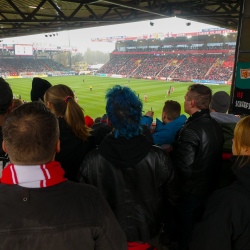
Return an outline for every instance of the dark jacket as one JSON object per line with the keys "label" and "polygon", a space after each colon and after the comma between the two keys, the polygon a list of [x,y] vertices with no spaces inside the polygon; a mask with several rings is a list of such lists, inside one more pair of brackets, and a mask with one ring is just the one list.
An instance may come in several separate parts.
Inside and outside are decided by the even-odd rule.
{"label": "dark jacket", "polygon": [[77,137],[73,132],[67,125],[66,121],[62,118],[58,118],[59,123],[60,135],[60,152],[56,154],[55,160],[61,163],[61,167],[65,170],[65,177],[69,180],[75,181],[76,176],[80,166],[86,154],[95,147],[95,141],[93,137],[89,137],[87,141],[84,141]]}
{"label": "dark jacket", "polygon": [[121,227],[125,231],[128,242],[136,242],[140,241],[147,242],[159,232],[161,225],[164,221],[164,216],[168,213],[162,201],[167,200],[174,204],[179,194],[178,189],[178,185],[173,165],[168,155],[160,148],[152,145],[143,134],[131,139],[115,138],[112,133],[104,138],[98,149],[91,151],[86,157],[80,169],[80,181],[88,183],[97,187],[105,197],[114,213]]}
{"label": "dark jacket", "polygon": [[173,157],[174,159],[174,164],[178,173],[182,187],[184,193],[188,193],[200,195],[207,195],[214,191],[218,186],[222,156],[222,149],[224,141],[222,128],[220,126],[210,115],[208,109],[197,112],[190,117],[180,130],[177,135],[174,145]]}
{"label": "dark jacket", "polygon": [[0,184],[0,211],[3,215],[0,221],[0,249],[5,250],[30,250],[34,249],[53,250],[57,249],[64,250],[80,250],[84,249],[89,250],[105,250],[127,250],[127,245],[125,236],[117,222],[110,208],[103,197],[96,188],[86,185],[66,181],[50,187],[44,188],[36,188],[30,189],[21,187],[17,185],[12,185]]}
{"label": "dark jacket", "polygon": [[232,153],[232,140],[234,137],[234,130],[236,125],[240,120],[241,118],[236,116],[232,114],[228,114],[216,112],[211,112],[210,114],[212,118],[216,120],[221,126],[222,128],[225,141],[223,147],[223,153]]}
{"label": "dark jacket", "polygon": [[2,126],[0,126],[0,146],[1,144],[0,149],[0,179],[2,175],[2,171],[9,162],[9,159],[8,154],[3,151],[2,147],[3,137],[2,130]]}
{"label": "dark jacket", "polygon": [[[237,168],[242,158],[240,157],[235,167],[232,168],[237,180],[227,187],[217,191],[210,197],[206,205],[205,213],[201,222],[197,223],[193,233],[193,239],[190,245],[190,250],[249,250],[250,248],[250,170],[250,162],[241,168]],[[235,162],[238,156],[233,156],[231,159]]]}
{"label": "dark jacket", "polygon": [[[94,136],[95,140],[95,144],[97,145],[101,145],[100,144],[105,137],[107,135],[114,129],[105,122],[99,122],[101,123],[97,123],[91,126],[92,132],[90,133]],[[142,131],[141,133],[146,136],[147,139],[153,143],[153,138],[151,133],[149,129],[147,129],[147,126],[143,125],[141,125]]]}

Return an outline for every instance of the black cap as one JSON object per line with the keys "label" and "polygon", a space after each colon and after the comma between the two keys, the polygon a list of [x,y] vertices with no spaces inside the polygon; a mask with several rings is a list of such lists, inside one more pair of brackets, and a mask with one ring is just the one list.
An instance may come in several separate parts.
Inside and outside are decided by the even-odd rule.
{"label": "black cap", "polygon": [[43,102],[44,100],[44,95],[47,90],[52,86],[47,80],[36,77],[34,77],[32,82],[31,99],[33,101],[39,101],[40,98]]}
{"label": "black cap", "polygon": [[2,78],[0,78],[0,114],[6,114],[11,105],[13,100],[13,93],[8,83]]}
{"label": "black cap", "polygon": [[230,98],[229,94],[224,91],[217,91],[212,97],[211,103],[210,104],[210,108],[211,108],[217,112],[226,113],[229,107],[230,103]]}

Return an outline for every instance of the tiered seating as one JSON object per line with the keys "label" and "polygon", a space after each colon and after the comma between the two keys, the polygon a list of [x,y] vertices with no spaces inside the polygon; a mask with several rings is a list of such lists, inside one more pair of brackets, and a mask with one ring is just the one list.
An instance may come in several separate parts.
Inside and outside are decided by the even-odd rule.
{"label": "tiered seating", "polygon": [[133,72],[138,66],[144,58],[143,56],[138,56],[134,55],[134,57],[129,60],[123,67],[119,72],[119,74],[124,75],[133,75]]}
{"label": "tiered seating", "polygon": [[207,80],[224,81],[228,81],[230,78],[233,72],[234,61],[234,57],[232,56],[223,56],[225,57],[221,57],[219,62],[218,65],[217,65],[211,69],[210,73],[208,74],[206,78]]}
{"label": "tiered seating", "polygon": [[171,75],[171,78],[184,79],[188,80],[193,79],[200,79],[198,80],[204,79],[205,76],[208,71],[213,64],[214,64],[215,60],[214,56],[208,55],[203,55],[197,56],[199,55],[195,56],[190,56],[186,57],[182,63],[175,71],[173,75]]}
{"label": "tiered seating", "polygon": [[117,56],[113,58],[102,68],[102,69],[98,71],[98,73],[113,74],[118,74],[119,71],[127,61],[131,57],[127,56]]}
{"label": "tiered seating", "polygon": [[32,58],[22,58],[18,59],[10,58],[4,58],[6,59],[1,59],[1,67],[3,72],[8,73],[13,75],[17,75],[21,72],[43,72],[47,70],[39,61],[35,60]]}
{"label": "tiered seating", "polygon": [[167,58],[165,57],[160,57],[150,56],[144,60],[138,68],[133,74],[139,76],[152,76],[152,77],[156,76],[159,72],[167,63]]}
{"label": "tiered seating", "polygon": [[48,68],[54,71],[65,71],[66,69],[66,67],[60,63],[57,62],[49,59],[39,59],[39,61],[46,65]]}

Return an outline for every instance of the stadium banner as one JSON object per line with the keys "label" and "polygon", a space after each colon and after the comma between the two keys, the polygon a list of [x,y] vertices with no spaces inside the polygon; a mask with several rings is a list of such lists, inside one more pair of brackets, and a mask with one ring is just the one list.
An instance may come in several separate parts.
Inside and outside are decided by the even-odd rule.
{"label": "stadium banner", "polygon": [[157,77],[157,80],[160,81],[166,81],[167,78],[165,77]]}
{"label": "stadium banner", "polygon": [[225,54],[233,53],[236,51],[234,50],[203,50],[205,51],[199,50],[184,51],[178,50],[174,50],[176,51],[160,51],[142,52],[117,52],[119,51],[112,52],[112,55],[123,55],[134,54],[132,55],[139,54],[160,54],[164,55],[167,54],[210,54],[227,53]]}
{"label": "stadium banner", "polygon": [[227,82],[225,81],[219,81],[205,80],[201,80],[191,79],[192,82],[199,83],[203,83],[218,84],[227,84]]}
{"label": "stadium banner", "polygon": [[112,73],[111,77],[118,78],[122,78],[122,75],[114,75],[116,74],[113,75]]}
{"label": "stadium banner", "polygon": [[31,77],[39,77],[39,78],[43,77],[47,77],[49,75],[34,75]]}
{"label": "stadium banner", "polygon": [[22,76],[7,76],[8,79],[17,78],[22,78]]}
{"label": "stadium banner", "polygon": [[235,87],[234,91],[234,95],[233,106],[232,108],[234,113],[249,114],[250,114],[250,63],[238,62],[237,65],[237,71]]}
{"label": "stadium banner", "polygon": [[109,76],[106,74],[99,74],[99,76]]}

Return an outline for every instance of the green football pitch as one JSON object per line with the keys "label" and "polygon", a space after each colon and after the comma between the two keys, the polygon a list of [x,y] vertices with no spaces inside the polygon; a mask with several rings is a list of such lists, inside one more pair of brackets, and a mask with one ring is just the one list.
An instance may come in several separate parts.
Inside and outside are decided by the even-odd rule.
{"label": "green football pitch", "polygon": [[[184,99],[188,86],[192,83],[184,83],[170,82],[147,80],[130,79],[130,84],[127,78],[116,78],[92,76],[87,75],[83,76],[80,76],[67,76],[51,77],[43,78],[49,81],[52,85],[61,84],[67,85],[73,90],[75,90],[76,96],[78,99],[78,103],[84,110],[85,115],[88,115],[94,118],[101,116],[106,113],[105,108],[106,101],[105,100],[105,94],[107,89],[115,85],[125,86],[125,84],[138,94],[143,102],[143,110],[146,112],[151,109],[155,112],[154,119],[157,118],[161,119],[161,115],[162,109],[166,100],[173,100],[178,101],[181,105],[183,114],[185,114],[183,107]],[[21,95],[22,99],[30,101],[30,93],[32,85],[32,80],[29,78],[21,78],[19,79],[7,79],[6,81],[11,84],[11,86],[14,95]],[[222,91],[230,92],[230,85],[206,85],[211,88],[213,92]],[[167,91],[171,86],[174,86],[174,93],[171,93],[169,97],[167,95]],[[144,95],[147,94],[147,102],[144,101]],[[90,91],[90,86],[92,86],[92,91]],[[85,82],[82,82],[84,78]]]}

